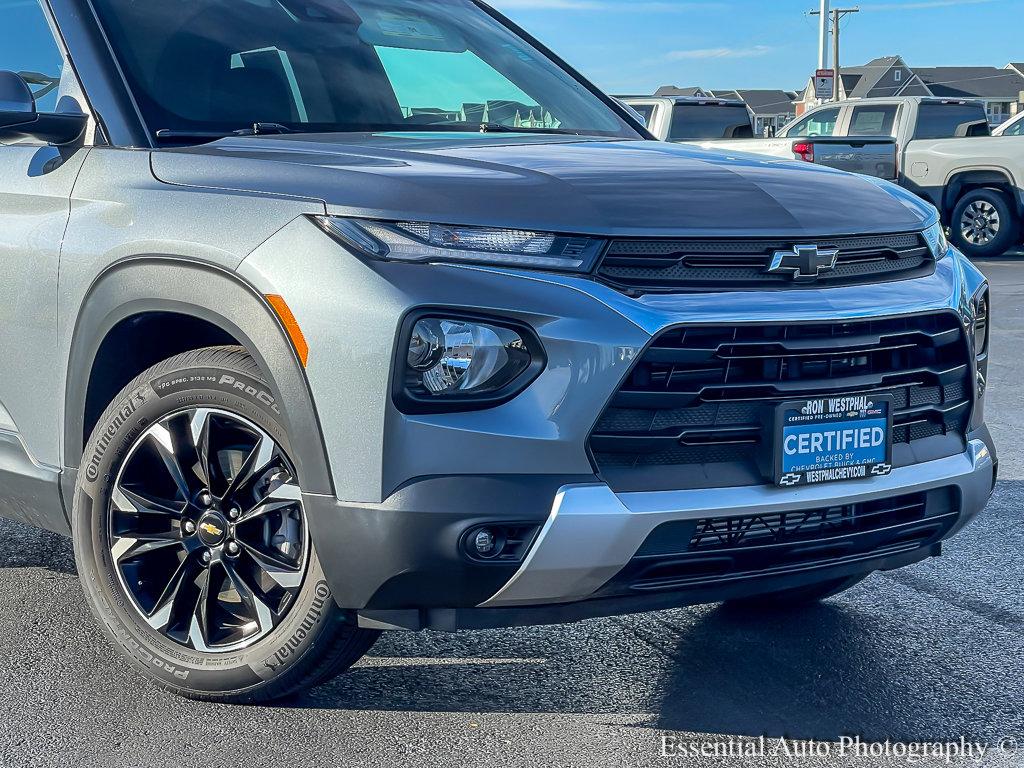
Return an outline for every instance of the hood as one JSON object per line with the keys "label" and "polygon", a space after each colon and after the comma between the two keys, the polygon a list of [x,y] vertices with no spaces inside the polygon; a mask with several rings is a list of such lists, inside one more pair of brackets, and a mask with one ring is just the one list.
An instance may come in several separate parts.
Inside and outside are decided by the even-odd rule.
{"label": "hood", "polygon": [[333,214],[611,236],[834,236],[848,234],[903,232],[926,227],[934,215],[927,205],[874,180],[805,163],[649,141],[606,140],[563,136],[428,133],[412,134],[309,135],[230,138],[199,146],[152,152],[152,168],[157,179],[172,184],[285,195],[322,200]]}

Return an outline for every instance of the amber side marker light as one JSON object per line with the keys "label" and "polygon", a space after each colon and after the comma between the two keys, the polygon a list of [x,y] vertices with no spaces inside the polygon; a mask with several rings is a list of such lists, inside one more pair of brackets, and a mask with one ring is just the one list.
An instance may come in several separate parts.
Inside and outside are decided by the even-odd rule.
{"label": "amber side marker light", "polygon": [[309,347],[298,323],[283,297],[279,295],[266,295],[265,297],[271,305],[284,327],[304,368],[308,365]]}

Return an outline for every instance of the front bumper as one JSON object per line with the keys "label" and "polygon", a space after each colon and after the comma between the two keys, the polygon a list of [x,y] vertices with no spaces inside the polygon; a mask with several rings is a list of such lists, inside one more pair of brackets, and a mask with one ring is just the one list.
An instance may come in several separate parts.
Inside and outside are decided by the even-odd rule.
{"label": "front bumper", "polygon": [[[355,610],[360,626],[396,629],[460,629],[563,622],[598,616],[638,612],[730,599],[903,566],[940,553],[941,541],[955,534],[983,509],[994,487],[996,462],[987,430],[981,430],[970,440],[965,453],[896,470],[886,477],[789,489],[761,486],[685,491],[616,494],[599,482],[569,482],[553,488],[554,478],[438,478],[434,489],[419,488],[380,506],[359,509],[318,496],[304,499],[321,530],[314,530],[328,577],[341,606]],[[667,523],[708,518],[797,512],[840,504],[854,504],[947,488],[957,500],[954,521],[935,538],[900,548],[870,549],[848,556],[701,583],[695,588],[634,595],[611,594],[606,587],[625,569],[655,529]],[[459,554],[460,533],[481,522],[534,519],[543,524],[523,563],[515,567],[470,562]],[[546,515],[537,516],[538,504],[554,496]],[[437,508],[408,508],[431,498],[438,502]],[[359,557],[368,550],[379,554],[373,558]],[[447,496],[451,503],[446,509],[440,501]]]}
{"label": "front bumper", "polygon": [[[967,327],[972,297],[985,278],[956,253],[938,262],[932,276],[870,285],[803,290],[651,295],[634,299],[586,277],[468,266],[368,263],[346,253],[304,218],[288,226],[247,258],[238,270],[263,293],[284,296],[311,347],[306,374],[315,403],[333,483],[333,494],[304,497],[311,533],[338,604],[355,612],[365,626],[452,628],[550,622],[720,600],[903,565],[936,553],[938,544],[979,512],[993,486],[994,460],[980,402],[976,404],[964,453],[918,464],[871,481],[784,490],[729,481],[731,487],[690,491],[650,491],[616,494],[598,478],[587,445],[595,423],[651,342],[666,330],[691,324],[709,325],[812,323],[887,318],[954,311]],[[912,551],[886,552],[851,562],[834,559],[798,573],[777,573],[700,590],[619,597],[606,589],[656,525],[701,515],[798,510],[941,486],[955,487],[960,508],[956,525]],[[532,327],[546,351],[547,367],[522,395],[492,409],[456,413],[406,414],[391,399],[397,332],[410,312],[437,309],[514,321]],[[523,563],[472,563],[461,555],[460,540],[472,526],[502,522],[535,525],[538,534]]]}
{"label": "front bumper", "polygon": [[558,603],[587,599],[622,571],[656,528],[667,522],[722,517],[761,516],[827,507],[838,503],[851,504],[953,486],[959,491],[960,517],[948,536],[958,531],[985,506],[994,484],[994,460],[989,447],[980,440],[972,440],[963,454],[894,470],[890,475],[864,483],[849,481],[803,488],[796,490],[765,486],[679,491],[614,494],[606,485],[572,486],[560,490],[550,515],[534,547],[515,576],[481,607],[502,607],[542,603]]}

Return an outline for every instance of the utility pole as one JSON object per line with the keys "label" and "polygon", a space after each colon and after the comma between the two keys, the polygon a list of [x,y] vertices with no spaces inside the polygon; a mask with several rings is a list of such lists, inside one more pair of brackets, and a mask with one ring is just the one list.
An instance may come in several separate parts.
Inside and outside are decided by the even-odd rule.
{"label": "utility pole", "polygon": [[819,56],[818,69],[823,70],[828,67],[828,30],[829,8],[829,0],[821,0],[820,9],[817,13],[819,16]]}
{"label": "utility pole", "polygon": [[843,17],[849,14],[858,13],[860,8],[850,8],[848,9],[833,9],[833,69],[834,73],[833,100],[836,102],[840,101],[840,87],[841,83],[840,62],[840,23]]}
{"label": "utility pole", "polygon": [[[846,15],[860,12],[859,6],[851,8],[837,8],[831,10],[833,43],[833,55],[832,68],[834,80],[833,89],[833,101],[840,102],[840,22]],[[830,14],[828,8],[829,0],[822,0],[821,9],[817,11],[810,11],[811,15],[820,16],[819,65],[819,69],[828,69],[827,51],[828,19]]]}

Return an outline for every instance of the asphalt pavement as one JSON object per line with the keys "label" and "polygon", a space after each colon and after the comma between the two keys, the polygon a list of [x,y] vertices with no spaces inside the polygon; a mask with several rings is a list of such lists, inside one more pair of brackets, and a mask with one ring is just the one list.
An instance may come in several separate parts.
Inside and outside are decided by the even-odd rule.
{"label": "asphalt pavement", "polygon": [[[922,743],[973,741],[987,749],[982,760],[956,759],[955,765],[1024,765],[1024,526],[1024,453],[1016,442],[1024,422],[1024,262],[1006,259],[981,263],[994,289],[994,334],[988,418],[1000,450],[1001,482],[984,516],[946,546],[943,556],[898,572],[877,575],[845,594],[797,614],[750,617],[714,605],[562,626],[472,633],[391,634],[383,637],[365,660],[343,677],[300,698],[273,707],[236,707],[192,702],[155,690],[123,665],[97,629],[79,588],[70,544],[59,537],[0,520],[0,766],[371,766],[866,765],[907,765],[906,757],[841,753],[840,738]],[[720,753],[760,749],[759,736],[767,736],[765,757],[662,757],[677,744],[719,745]],[[943,757],[928,757],[916,765],[946,765]]]}

